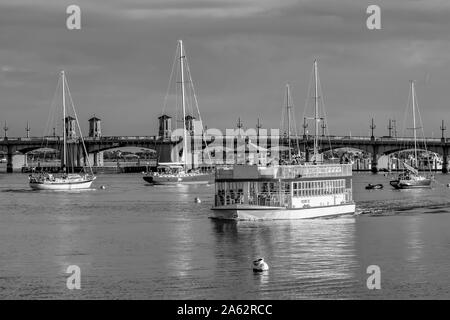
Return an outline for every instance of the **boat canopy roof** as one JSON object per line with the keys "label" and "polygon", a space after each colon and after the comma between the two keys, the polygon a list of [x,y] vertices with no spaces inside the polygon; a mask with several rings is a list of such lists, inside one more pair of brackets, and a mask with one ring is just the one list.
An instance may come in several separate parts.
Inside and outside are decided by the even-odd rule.
{"label": "boat canopy roof", "polygon": [[216,173],[216,179],[223,180],[238,180],[279,179],[313,178],[343,177],[352,176],[352,164],[329,164],[311,165],[307,164],[305,165],[287,165],[277,166],[259,167],[256,165],[235,165],[231,168],[217,168]]}
{"label": "boat canopy roof", "polygon": [[418,174],[418,170],[409,165],[405,162],[404,161],[404,165],[407,170],[416,175]]}
{"label": "boat canopy roof", "polygon": [[160,163],[158,164],[158,168],[183,168],[183,164],[182,163],[172,162],[167,162],[163,163]]}

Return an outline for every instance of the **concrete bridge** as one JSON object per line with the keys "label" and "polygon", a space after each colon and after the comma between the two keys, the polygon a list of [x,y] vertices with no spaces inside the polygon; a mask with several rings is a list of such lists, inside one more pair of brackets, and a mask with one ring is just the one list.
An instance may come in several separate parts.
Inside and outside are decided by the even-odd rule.
{"label": "concrete bridge", "polygon": [[[329,137],[320,137],[320,152],[324,152],[331,149],[350,148],[361,150],[371,154],[372,162],[372,172],[377,172],[378,160],[380,156],[394,153],[405,150],[409,150],[414,148],[414,139],[411,137],[395,137],[384,136],[386,137],[348,136],[333,136]],[[450,139],[446,138],[417,138],[417,145],[418,149],[430,151],[441,155],[443,159],[442,172],[447,174],[448,170],[448,156],[450,152]],[[303,136],[299,139],[299,143],[313,148],[313,141],[312,137]],[[295,139],[290,143],[297,143]],[[282,145],[286,145],[285,141]]]}
{"label": "concrete bridge", "polygon": [[[90,163],[97,166],[97,153],[111,149],[127,147],[135,147],[149,149],[156,151],[160,162],[175,162],[180,161],[180,156],[183,144],[181,138],[175,138],[155,136],[104,136],[100,137],[85,137],[85,143]],[[320,153],[331,149],[352,148],[364,151],[371,154],[372,160],[372,171],[377,172],[377,163],[380,156],[414,148],[414,141],[412,137],[383,137],[351,136],[332,136],[319,138]],[[0,141],[0,148],[7,156],[7,172],[13,172],[13,155],[18,153],[25,154],[31,151],[43,148],[49,148],[57,150],[62,150],[62,138],[57,136],[30,138],[5,138]],[[448,173],[448,156],[450,152],[450,139],[444,138],[427,138],[416,140],[422,150],[425,144],[427,150],[440,154],[443,158],[442,173]],[[87,164],[87,157],[82,147],[81,139],[68,139],[68,167],[75,166],[79,167]],[[298,144],[302,150],[310,151],[313,145],[313,140],[311,136],[291,137],[291,146],[295,148]],[[249,139],[257,145],[263,140],[272,141],[275,137],[250,136]],[[285,137],[276,137],[278,146],[288,146],[290,141]],[[210,144],[220,137],[206,136],[202,145]],[[229,141],[238,139],[234,136],[230,136],[223,139],[223,146],[228,145]],[[202,141],[202,137],[197,137],[191,140]]]}
{"label": "concrete bridge", "polygon": [[[158,153],[160,162],[169,162],[177,156],[172,153],[176,152],[175,146],[180,144],[178,139],[170,139],[152,136],[117,136],[111,137],[106,136],[102,137],[88,137],[84,139],[88,156],[87,158],[80,138],[72,139],[67,139],[67,167],[79,167],[87,165],[88,158],[92,166],[98,166],[98,154],[103,151],[116,148],[131,147],[136,147],[154,150]],[[5,138],[0,141],[0,151],[6,153],[7,167],[7,173],[13,173],[13,156],[19,154],[25,154],[32,151],[44,148],[50,148],[61,152],[62,148],[62,137],[55,136],[49,137],[25,137]]]}

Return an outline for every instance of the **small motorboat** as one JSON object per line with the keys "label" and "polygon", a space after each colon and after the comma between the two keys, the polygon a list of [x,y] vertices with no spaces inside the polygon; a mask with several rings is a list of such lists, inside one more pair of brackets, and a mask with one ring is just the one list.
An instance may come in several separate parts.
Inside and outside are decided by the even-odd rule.
{"label": "small motorboat", "polygon": [[264,260],[265,259],[261,258],[260,259],[253,261],[252,268],[254,272],[261,272],[269,270],[269,266],[268,265]]}
{"label": "small motorboat", "polygon": [[365,188],[365,189],[370,190],[383,189],[383,184],[371,184],[369,183]]}

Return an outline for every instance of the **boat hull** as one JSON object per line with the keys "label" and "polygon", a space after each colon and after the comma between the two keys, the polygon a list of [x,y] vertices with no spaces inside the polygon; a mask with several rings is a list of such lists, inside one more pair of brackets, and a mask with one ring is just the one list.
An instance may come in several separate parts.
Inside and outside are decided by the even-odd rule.
{"label": "boat hull", "polygon": [[30,182],[30,187],[35,190],[69,190],[86,189],[90,188],[93,181],[94,180],[86,180],[88,181],[76,182],[66,182],[58,183],[34,182]]}
{"label": "boat hull", "polygon": [[390,185],[396,189],[409,189],[426,188],[430,188],[431,186],[431,180],[427,179],[423,180],[417,181],[397,180],[390,181]]}
{"label": "boat hull", "polygon": [[153,183],[153,176],[151,176],[147,175],[143,177],[144,180],[149,183]]}
{"label": "boat hull", "polygon": [[326,217],[330,217],[348,214],[354,214],[356,207],[354,203],[347,203],[349,204],[297,209],[292,209],[277,207],[246,206],[242,205],[233,205],[221,207],[216,207],[212,208],[213,212],[212,218],[230,220],[288,220],[309,219]]}
{"label": "boat hull", "polygon": [[374,190],[383,189],[383,185],[381,184],[378,184],[374,185],[369,185],[364,188],[367,190]]}
{"label": "boat hull", "polygon": [[156,185],[165,185],[188,184],[206,184],[214,182],[214,174],[202,174],[200,175],[196,175],[188,176],[190,175],[182,176],[163,176],[143,177],[145,181],[152,183]]}

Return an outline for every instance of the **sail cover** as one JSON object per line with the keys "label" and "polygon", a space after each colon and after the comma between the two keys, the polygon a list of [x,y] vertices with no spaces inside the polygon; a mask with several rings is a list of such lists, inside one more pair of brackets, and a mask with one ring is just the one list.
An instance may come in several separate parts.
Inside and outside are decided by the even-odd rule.
{"label": "sail cover", "polygon": [[407,170],[416,175],[418,174],[418,170],[409,165],[405,162],[404,161],[404,165]]}

